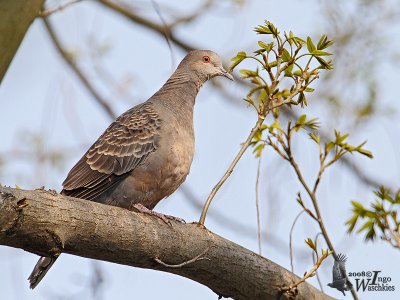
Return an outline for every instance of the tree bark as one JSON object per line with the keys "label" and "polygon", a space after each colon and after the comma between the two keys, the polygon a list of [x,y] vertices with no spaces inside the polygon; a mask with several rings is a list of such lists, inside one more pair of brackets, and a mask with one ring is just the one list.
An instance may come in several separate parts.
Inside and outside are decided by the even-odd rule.
{"label": "tree bark", "polygon": [[[285,293],[280,292],[283,288],[300,280],[297,276],[275,263],[213,233],[197,224],[183,224],[174,222],[170,225],[155,217],[112,206],[105,205],[94,202],[60,195],[53,191],[38,190],[28,191],[0,186],[0,245],[15,247],[41,255],[51,255],[65,253],[137,267],[157,270],[172,273],[189,278],[207,286],[220,296],[244,299],[332,299],[307,283],[300,284],[298,288]],[[197,259],[193,259],[201,254]]]}
{"label": "tree bark", "polygon": [[0,3],[0,84],[4,76],[28,29],[35,18],[38,14],[43,4],[44,0],[1,0]]}

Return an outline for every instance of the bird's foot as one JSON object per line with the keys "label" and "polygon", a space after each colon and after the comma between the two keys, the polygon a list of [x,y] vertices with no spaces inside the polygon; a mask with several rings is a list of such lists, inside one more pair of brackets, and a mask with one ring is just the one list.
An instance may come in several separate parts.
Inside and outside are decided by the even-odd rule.
{"label": "bird's foot", "polygon": [[170,225],[172,225],[170,221],[171,220],[186,224],[185,220],[181,218],[163,214],[149,209],[143,205],[139,203],[134,205],[134,208],[138,210],[139,212],[155,216],[159,218],[167,224]]}

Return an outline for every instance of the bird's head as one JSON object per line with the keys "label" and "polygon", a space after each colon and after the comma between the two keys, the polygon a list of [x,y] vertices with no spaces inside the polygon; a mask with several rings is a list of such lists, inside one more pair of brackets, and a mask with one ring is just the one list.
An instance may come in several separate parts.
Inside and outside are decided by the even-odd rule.
{"label": "bird's head", "polygon": [[225,70],[222,64],[221,58],[215,52],[208,50],[193,50],[187,54],[187,55],[182,61],[178,68],[185,68],[185,71],[189,73],[196,81],[199,80],[203,83],[209,79],[218,76],[223,76],[233,81],[233,76]]}

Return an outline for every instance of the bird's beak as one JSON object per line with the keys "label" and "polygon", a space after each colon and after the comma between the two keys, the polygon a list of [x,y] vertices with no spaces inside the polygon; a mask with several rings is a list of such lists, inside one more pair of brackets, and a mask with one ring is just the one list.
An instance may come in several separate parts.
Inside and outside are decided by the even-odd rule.
{"label": "bird's beak", "polygon": [[222,67],[220,69],[221,72],[220,75],[225,77],[229,79],[230,80],[234,81],[234,80],[233,76]]}

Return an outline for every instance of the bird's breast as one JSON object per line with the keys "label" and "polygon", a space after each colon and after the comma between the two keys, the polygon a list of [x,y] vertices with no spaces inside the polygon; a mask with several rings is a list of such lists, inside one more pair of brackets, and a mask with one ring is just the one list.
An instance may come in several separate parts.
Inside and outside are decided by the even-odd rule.
{"label": "bird's breast", "polygon": [[162,133],[157,150],[150,154],[143,164],[134,170],[118,187],[110,198],[110,200],[119,202],[118,206],[131,207],[134,203],[139,203],[151,209],[162,199],[172,194],[184,181],[189,173],[194,154],[194,141],[193,128],[185,128],[172,126],[168,126],[169,128]]}
{"label": "bird's breast", "polygon": [[166,143],[169,149],[168,153],[165,158],[168,168],[165,170],[163,170],[163,180],[166,180],[165,184],[177,185],[175,189],[184,181],[190,170],[194,154],[194,138],[193,127],[185,128],[180,127],[178,128],[173,128],[169,135],[165,136],[170,139]]}

